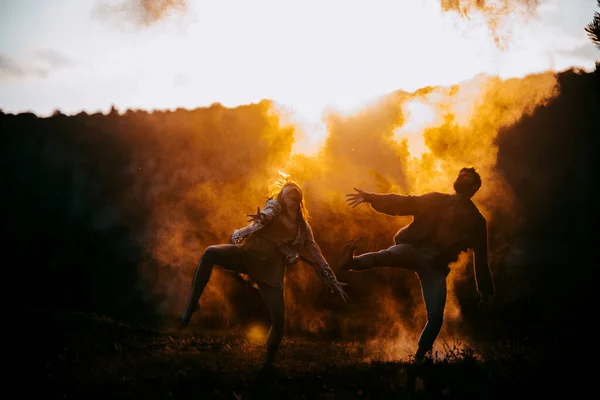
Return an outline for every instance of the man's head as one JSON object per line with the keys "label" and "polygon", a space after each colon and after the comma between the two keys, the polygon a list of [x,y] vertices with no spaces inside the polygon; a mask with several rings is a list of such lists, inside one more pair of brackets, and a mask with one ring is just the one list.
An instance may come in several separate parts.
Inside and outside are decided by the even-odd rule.
{"label": "man's head", "polygon": [[473,196],[480,188],[482,183],[481,178],[475,167],[471,168],[465,168],[460,169],[458,176],[454,182],[454,188],[457,194],[463,195],[469,198]]}

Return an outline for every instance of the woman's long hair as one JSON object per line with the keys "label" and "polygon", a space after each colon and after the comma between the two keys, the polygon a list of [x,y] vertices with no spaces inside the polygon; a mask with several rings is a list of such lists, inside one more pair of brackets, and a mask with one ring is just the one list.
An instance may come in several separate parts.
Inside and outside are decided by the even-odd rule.
{"label": "woman's long hair", "polygon": [[300,208],[299,218],[304,222],[308,222],[309,214],[305,204],[303,188],[299,184],[295,182],[290,179],[290,175],[283,172],[279,171],[279,178],[275,182],[270,185],[268,190],[270,199],[277,198],[275,199],[283,205],[282,198],[283,190],[288,187],[293,187],[297,189],[301,195]]}

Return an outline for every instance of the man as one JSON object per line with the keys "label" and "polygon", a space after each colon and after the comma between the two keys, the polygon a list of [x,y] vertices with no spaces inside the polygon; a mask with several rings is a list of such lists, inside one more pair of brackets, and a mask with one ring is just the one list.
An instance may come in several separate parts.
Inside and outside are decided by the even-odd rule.
{"label": "man", "polygon": [[366,192],[355,188],[356,193],[347,194],[348,204],[354,208],[364,202],[369,203],[374,210],[390,215],[402,216],[413,215],[413,222],[398,231],[394,238],[395,245],[383,250],[354,256],[354,251],[357,244],[356,240],[349,241],[343,251],[339,266],[342,271],[362,271],[380,267],[402,268],[414,271],[419,278],[427,313],[427,322],[421,334],[415,356],[415,363],[421,363],[432,349],[435,341],[442,327],[446,296],[446,278],[450,270],[449,264],[456,261],[460,253],[473,248],[474,256],[474,270],[477,288],[481,298],[480,306],[488,308],[495,293],[493,278],[488,263],[487,222],[470,198],[481,188],[481,178],[475,168],[462,168],[454,183],[455,194],[432,192],[420,195],[379,194]]}

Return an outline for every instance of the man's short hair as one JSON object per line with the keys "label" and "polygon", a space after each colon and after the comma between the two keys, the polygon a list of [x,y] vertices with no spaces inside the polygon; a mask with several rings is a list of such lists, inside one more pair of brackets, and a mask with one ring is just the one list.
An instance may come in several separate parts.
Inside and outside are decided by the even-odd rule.
{"label": "man's short hair", "polygon": [[478,172],[477,173],[476,167],[463,167],[459,172],[459,173],[466,172],[470,173],[473,177],[477,188],[478,189],[481,187],[482,183],[481,177]]}

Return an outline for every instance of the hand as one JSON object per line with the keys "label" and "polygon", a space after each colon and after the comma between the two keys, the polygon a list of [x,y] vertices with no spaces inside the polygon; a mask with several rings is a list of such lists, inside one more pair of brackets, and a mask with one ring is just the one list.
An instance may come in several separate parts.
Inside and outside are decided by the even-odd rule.
{"label": "hand", "polygon": [[346,293],[342,287],[347,286],[347,283],[337,281],[331,285],[330,289],[333,294],[339,294],[344,302],[345,304],[349,300],[349,296]]}
{"label": "hand", "polygon": [[260,223],[264,223],[266,217],[262,212],[261,214],[260,209],[261,208],[257,207],[257,213],[255,214],[247,214],[247,215],[250,219],[246,222]]}
{"label": "hand", "polygon": [[492,310],[493,306],[493,296],[489,295],[482,295],[480,300],[478,304],[478,308],[482,311],[487,314],[488,313]]}
{"label": "hand", "polygon": [[355,188],[353,189],[357,191],[354,193],[346,194],[347,197],[346,202],[347,200],[349,206],[353,206],[351,207],[354,208],[365,201],[365,192],[359,189]]}

